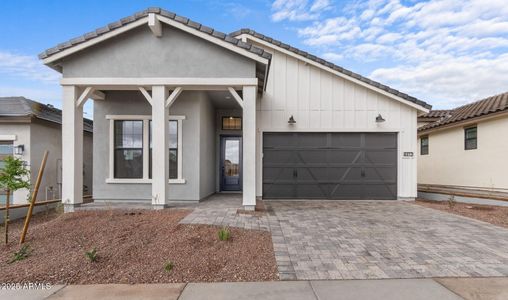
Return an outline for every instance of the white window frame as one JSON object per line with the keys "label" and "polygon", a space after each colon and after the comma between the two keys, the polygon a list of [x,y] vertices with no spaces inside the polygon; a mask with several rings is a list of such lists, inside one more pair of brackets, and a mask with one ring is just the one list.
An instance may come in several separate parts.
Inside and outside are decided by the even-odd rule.
{"label": "white window frame", "polygon": [[[149,177],[149,122],[152,118],[151,115],[106,115],[106,119],[109,120],[109,174],[106,183],[125,183],[148,184],[153,182]],[[143,122],[143,178],[114,178],[114,121],[121,121],[138,120]],[[169,121],[178,121],[178,142],[178,162],[177,179],[169,179],[168,184],[184,184],[187,182],[183,177],[183,146],[182,129],[183,121],[187,117],[180,115],[169,115]]]}

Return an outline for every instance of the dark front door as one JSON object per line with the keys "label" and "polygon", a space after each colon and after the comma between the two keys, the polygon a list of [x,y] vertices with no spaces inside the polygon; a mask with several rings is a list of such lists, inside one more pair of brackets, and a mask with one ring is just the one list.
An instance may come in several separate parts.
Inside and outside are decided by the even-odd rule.
{"label": "dark front door", "polygon": [[242,138],[237,136],[221,136],[221,191],[241,191],[242,189]]}
{"label": "dark front door", "polygon": [[397,199],[397,133],[328,133],[324,132],[302,133],[263,133],[263,198],[329,199]]}

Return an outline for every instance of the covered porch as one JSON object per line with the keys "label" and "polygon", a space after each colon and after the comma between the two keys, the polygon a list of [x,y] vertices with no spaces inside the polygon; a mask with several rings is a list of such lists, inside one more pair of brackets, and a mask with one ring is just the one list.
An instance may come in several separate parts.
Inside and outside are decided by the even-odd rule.
{"label": "covered porch", "polygon": [[[94,117],[96,121],[94,176],[94,201],[107,203],[120,202],[141,207],[149,204],[155,209],[176,205],[180,202],[196,202],[210,195],[210,191],[215,192],[227,191],[222,182],[225,169],[223,137],[234,137],[239,146],[237,169],[232,171],[239,173],[238,188],[234,189],[241,192],[242,204],[245,209],[254,210],[256,203],[256,101],[258,86],[257,78],[147,79],[69,79],[63,78],[62,85],[64,96],[63,119],[64,128],[63,137],[63,177],[62,198],[66,211],[72,211],[83,203],[82,192],[82,131],[83,105],[89,98],[94,101]],[[239,114],[242,130],[223,133],[221,126],[222,118],[231,118]],[[118,137],[117,126],[119,122],[139,123],[139,128],[122,128],[128,136]],[[117,154],[120,146],[127,150],[120,160]],[[172,138],[178,141],[178,150],[172,150]],[[118,146],[118,139],[128,141],[128,145]],[[130,156],[131,163],[123,161],[124,156]],[[119,161],[127,163],[128,167],[119,167]],[[132,175],[132,168],[137,170],[138,177]],[[175,122],[175,128],[168,126],[171,122]],[[133,167],[131,162],[137,160],[138,164]],[[240,111],[236,115],[229,111]]]}

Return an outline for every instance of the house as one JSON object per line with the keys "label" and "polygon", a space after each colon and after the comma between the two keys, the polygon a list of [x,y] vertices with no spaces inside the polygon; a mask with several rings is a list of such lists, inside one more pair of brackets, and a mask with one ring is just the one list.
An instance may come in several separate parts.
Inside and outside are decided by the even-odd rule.
{"label": "house", "polygon": [[[45,149],[49,151],[48,158],[38,194],[37,200],[59,199],[60,195],[61,184],[62,134],[62,111],[50,105],[46,105],[23,97],[0,97],[0,168],[4,157],[13,155],[20,158],[26,162],[31,172],[30,179],[32,184],[35,183]],[[92,194],[92,138],[93,124],[91,120],[84,119],[83,125],[84,129],[83,152],[83,194]],[[26,204],[29,190],[20,190],[15,192],[11,200],[12,204]],[[0,207],[5,203],[5,191],[1,190],[0,195]]]}
{"label": "house", "polygon": [[[508,177],[506,173],[508,166],[508,92],[480,100],[451,110],[444,114],[437,120],[418,128],[419,149],[418,160],[418,184],[421,197],[436,199],[450,198],[446,195],[454,195],[467,197],[480,198],[508,199]],[[437,114],[432,111],[421,117],[425,119]]]}
{"label": "house", "polygon": [[94,154],[93,201],[148,201],[157,209],[176,201],[197,201],[221,191],[241,192],[245,209],[254,209],[257,197],[268,199],[413,199],[417,196],[416,141],[417,115],[429,112],[430,105],[420,100],[342,68],[308,53],[248,29],[226,34],[160,8],[150,8],[49,49],[39,55],[44,64],[62,73],[64,141],[63,146],[63,199],[68,210],[81,203],[82,133],[82,104],[90,98],[94,101]]}

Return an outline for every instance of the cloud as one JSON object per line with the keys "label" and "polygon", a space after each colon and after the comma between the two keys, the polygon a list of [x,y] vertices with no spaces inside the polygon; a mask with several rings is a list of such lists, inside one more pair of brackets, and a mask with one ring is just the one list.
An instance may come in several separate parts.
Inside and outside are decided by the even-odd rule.
{"label": "cloud", "polygon": [[51,83],[57,83],[60,77],[59,73],[43,65],[37,57],[33,56],[17,54],[0,50],[0,74],[14,78],[21,78],[44,82]]}
{"label": "cloud", "polygon": [[275,0],[272,5],[272,12],[271,19],[276,22],[285,20],[294,21],[301,21],[314,20],[320,17],[321,13],[331,8],[331,4],[330,0],[316,0],[312,1],[304,0]]}
{"label": "cloud", "polygon": [[[368,1],[354,1],[342,7],[326,8],[332,12],[306,22],[296,30],[304,44],[314,48],[326,58],[339,64],[343,61],[350,63],[352,58],[376,79],[428,101],[448,105],[494,94],[508,89],[507,57],[508,49],[508,6],[503,1],[487,0],[467,0],[463,1],[449,0],[405,1],[399,0],[372,0]],[[289,17],[280,20],[292,21]]]}

